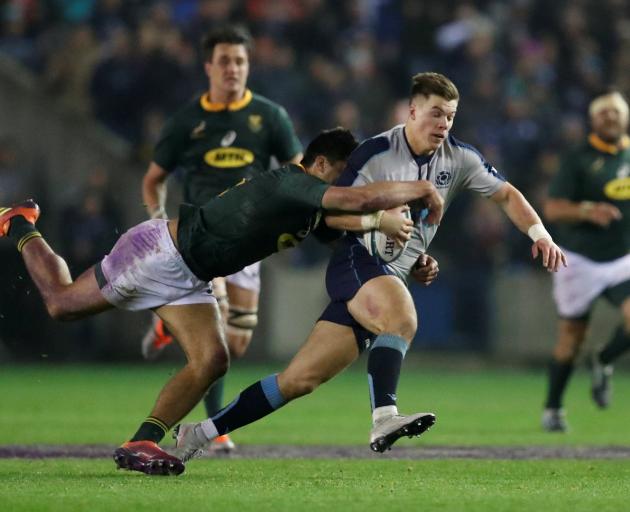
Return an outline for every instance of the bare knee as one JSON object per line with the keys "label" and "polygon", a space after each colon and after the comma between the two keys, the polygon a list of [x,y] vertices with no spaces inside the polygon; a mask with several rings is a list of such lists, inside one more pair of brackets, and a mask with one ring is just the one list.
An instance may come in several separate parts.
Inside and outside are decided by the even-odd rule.
{"label": "bare knee", "polygon": [[388,333],[404,338],[407,342],[411,342],[415,335],[417,330],[417,318],[415,314],[407,313],[392,313],[390,314],[382,315],[381,318],[377,319],[374,325],[376,334]]}
{"label": "bare knee", "polygon": [[202,383],[210,383],[226,374],[229,368],[230,359],[227,350],[223,347],[218,347],[215,349],[206,351],[201,355],[190,360],[188,365],[192,372],[195,379]]}
{"label": "bare knee", "polygon": [[554,357],[557,361],[565,363],[573,362],[578,356],[586,335],[587,323],[582,321],[566,321],[562,320],[559,325],[558,336],[558,340],[553,352]]}

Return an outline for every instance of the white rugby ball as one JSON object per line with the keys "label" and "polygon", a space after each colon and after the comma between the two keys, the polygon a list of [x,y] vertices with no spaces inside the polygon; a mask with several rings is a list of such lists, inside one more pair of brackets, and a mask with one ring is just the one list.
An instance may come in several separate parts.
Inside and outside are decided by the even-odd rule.
{"label": "white rugby ball", "polygon": [[[403,246],[398,245],[394,239],[389,237],[380,231],[375,229],[364,233],[363,238],[364,242],[369,253],[374,256],[378,256],[381,260],[387,263],[393,262],[402,254],[406,247],[407,243]],[[400,213],[411,220],[411,213],[407,208]]]}

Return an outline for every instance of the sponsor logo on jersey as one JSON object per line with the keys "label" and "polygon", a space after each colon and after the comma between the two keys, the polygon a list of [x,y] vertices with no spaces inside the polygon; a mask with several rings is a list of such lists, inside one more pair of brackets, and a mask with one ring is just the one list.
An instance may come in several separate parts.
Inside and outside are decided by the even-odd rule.
{"label": "sponsor logo on jersey", "polygon": [[295,247],[304,239],[317,227],[322,217],[322,212],[318,211],[309,221],[309,225],[305,228],[298,231],[295,235],[288,233],[284,233],[279,236],[277,242],[277,247],[278,251],[282,251],[282,250]]}
{"label": "sponsor logo on jersey", "polygon": [[437,188],[444,188],[448,187],[451,182],[452,178],[452,172],[449,170],[442,170],[437,173],[435,181]]}
{"label": "sponsor logo on jersey", "polygon": [[250,130],[256,133],[259,132],[262,128],[262,116],[253,114],[248,116],[248,123]]}
{"label": "sponsor logo on jersey", "polygon": [[599,157],[593,161],[590,168],[591,172],[595,173],[599,172],[603,168],[605,163],[605,159],[603,157]]}
{"label": "sponsor logo on jersey", "polygon": [[243,167],[252,164],[254,161],[254,155],[250,150],[233,147],[228,147],[226,148],[217,148],[209,151],[204,155],[204,159],[207,164],[214,167],[225,168],[232,168]]}
{"label": "sponsor logo on jersey", "polygon": [[203,138],[205,134],[206,125],[206,121],[202,121],[191,131],[190,136],[190,138],[194,140]]}
{"label": "sponsor logo on jersey", "polygon": [[229,130],[224,136],[221,140],[220,143],[221,147],[227,147],[233,144],[236,139],[237,135],[235,131],[233,130]]}
{"label": "sponsor logo on jersey", "polygon": [[630,177],[624,177],[622,178],[618,178],[607,183],[604,188],[604,194],[609,198],[615,200],[630,200]]}

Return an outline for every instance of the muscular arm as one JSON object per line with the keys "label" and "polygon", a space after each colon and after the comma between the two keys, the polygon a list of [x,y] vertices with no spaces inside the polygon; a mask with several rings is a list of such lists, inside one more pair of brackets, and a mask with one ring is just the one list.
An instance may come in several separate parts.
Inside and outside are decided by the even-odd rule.
{"label": "muscular arm", "polygon": [[[534,259],[540,254],[542,255],[542,265],[550,271],[557,271],[562,263],[566,267],[566,257],[553,241],[542,225],[541,219],[519,190],[510,184],[506,182],[501,188],[490,197],[495,203],[499,204],[508,217],[517,228],[524,233],[533,238],[534,242],[532,246],[532,255]],[[534,225],[539,225],[538,234],[529,231]]]}
{"label": "muscular arm", "polygon": [[151,162],[143,178],[142,187],[142,195],[144,204],[150,217],[154,218],[158,217],[162,218],[166,217],[165,207],[166,195],[166,180],[168,173],[160,166],[154,162]]}
{"label": "muscular arm", "polygon": [[526,234],[531,226],[542,222],[539,216],[520,191],[510,184],[506,183],[489,198],[500,206],[511,221],[520,231]]}
{"label": "muscular arm", "polygon": [[388,209],[414,201],[421,198],[430,212],[427,221],[432,224],[438,224],[442,217],[444,201],[430,182],[426,180],[402,181],[398,182],[392,181],[371,183],[367,185],[355,187],[330,187],[323,196],[322,207],[327,210],[333,210],[345,212],[369,212]]}

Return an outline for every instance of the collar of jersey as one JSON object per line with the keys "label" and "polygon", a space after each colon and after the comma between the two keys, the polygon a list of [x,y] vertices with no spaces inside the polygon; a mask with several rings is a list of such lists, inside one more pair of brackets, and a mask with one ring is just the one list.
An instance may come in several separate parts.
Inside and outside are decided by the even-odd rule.
{"label": "collar of jersey", "polygon": [[630,137],[627,135],[623,135],[618,144],[610,144],[601,139],[597,134],[591,133],[588,138],[589,143],[596,149],[603,152],[611,154],[616,154],[621,151],[630,147]]}
{"label": "collar of jersey", "polygon": [[209,98],[209,92],[201,96],[200,103],[202,108],[207,111],[214,112],[225,110],[232,111],[240,110],[247,106],[252,101],[253,95],[250,89],[246,89],[243,97],[239,100],[229,103],[211,102]]}

